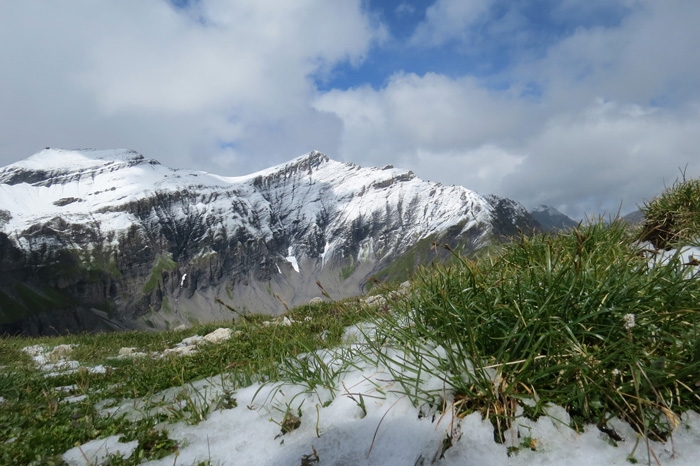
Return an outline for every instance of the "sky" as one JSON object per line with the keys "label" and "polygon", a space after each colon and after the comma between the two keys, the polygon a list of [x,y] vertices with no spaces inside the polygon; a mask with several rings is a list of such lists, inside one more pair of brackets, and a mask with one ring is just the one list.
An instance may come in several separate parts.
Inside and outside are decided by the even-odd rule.
{"label": "sky", "polygon": [[530,208],[548,204],[575,218],[635,210],[681,177],[700,177],[700,3],[696,0],[430,0],[399,1],[375,0],[79,0],[0,2],[0,166],[23,159],[45,148],[131,148],[170,167],[202,170],[226,176],[244,175],[283,162],[315,149],[334,159],[369,166],[393,165],[413,171],[420,178],[513,198]]}

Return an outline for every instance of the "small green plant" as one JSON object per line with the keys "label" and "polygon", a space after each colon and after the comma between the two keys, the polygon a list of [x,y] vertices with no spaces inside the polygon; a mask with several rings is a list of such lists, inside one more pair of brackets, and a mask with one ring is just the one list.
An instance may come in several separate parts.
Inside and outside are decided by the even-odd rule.
{"label": "small green plant", "polygon": [[[361,418],[365,418],[367,414],[367,410],[364,398],[362,393],[355,394],[349,393],[346,388],[346,392],[345,396],[346,396],[351,400],[356,403],[356,404],[360,409],[362,411],[362,415]],[[355,398],[355,395],[357,395],[357,398]]]}
{"label": "small green plant", "polygon": [[306,386],[309,392],[317,391],[318,387],[326,390],[331,402],[334,398],[341,375],[357,365],[353,362],[354,354],[346,348],[341,347],[330,350],[313,351],[301,354],[294,358],[285,358],[280,365],[280,377],[284,383],[291,383]]}
{"label": "small green plant", "polygon": [[154,428],[152,419],[148,418],[144,418],[131,426],[120,440],[125,441],[138,440],[138,445],[130,460],[131,464],[137,464],[145,459],[152,460],[159,459],[169,455],[176,451],[179,447],[177,442],[169,438],[167,430],[161,430]]}
{"label": "small green plant", "polygon": [[301,459],[301,466],[310,466],[315,463],[319,463],[320,459],[318,454],[314,446],[312,444],[311,449],[312,447],[312,453],[303,455]]}

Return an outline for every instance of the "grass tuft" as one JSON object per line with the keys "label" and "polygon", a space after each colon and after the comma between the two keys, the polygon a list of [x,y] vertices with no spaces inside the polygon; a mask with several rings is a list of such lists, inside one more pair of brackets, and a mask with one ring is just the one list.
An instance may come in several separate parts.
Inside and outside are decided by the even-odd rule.
{"label": "grass tuft", "polygon": [[660,249],[668,249],[679,243],[688,243],[700,240],[700,179],[692,179],[688,180],[682,179],[677,181],[669,188],[642,208],[645,218],[640,237],[641,241],[649,241],[656,247]]}
{"label": "grass tuft", "polygon": [[374,357],[387,366],[415,404],[434,403],[444,394],[444,388],[430,381],[436,379],[454,392],[454,401],[463,415],[477,410],[493,422],[495,440],[501,442],[523,400],[530,400],[539,409],[551,402],[567,408],[574,428],[590,422],[604,427],[611,416],[621,417],[642,434],[664,439],[674,428],[675,413],[700,408],[700,400],[694,392],[700,380],[700,314],[698,310],[700,282],[689,278],[678,254],[652,267],[649,260],[639,253],[628,227],[620,221],[609,225],[596,223],[556,236],[523,236],[477,261],[462,259],[457,265],[429,267],[418,272],[413,294],[389,316],[377,319],[376,337],[369,342]]}

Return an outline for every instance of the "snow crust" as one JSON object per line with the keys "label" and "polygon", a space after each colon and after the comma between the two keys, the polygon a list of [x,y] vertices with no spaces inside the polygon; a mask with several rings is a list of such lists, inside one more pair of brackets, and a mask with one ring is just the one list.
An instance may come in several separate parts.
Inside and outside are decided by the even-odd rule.
{"label": "snow crust", "polygon": [[123,149],[98,150],[92,149],[67,150],[63,149],[48,148],[35,154],[22,161],[16,162],[13,166],[30,170],[38,170],[54,172],[57,171],[72,171],[90,168],[98,168],[111,163],[127,162],[142,159],[144,157],[134,151]]}
{"label": "snow crust", "polygon": [[[316,353],[328,370],[340,372],[333,391],[321,387],[288,383],[253,384],[233,392],[226,373],[181,386],[174,386],[145,399],[100,402],[95,408],[104,416],[124,415],[131,420],[183,408],[182,391],[186,389],[195,402],[216,406],[222,394],[236,399],[235,407],[212,409],[203,421],[193,425],[183,422],[157,424],[156,428],[168,430],[168,437],[178,442],[179,450],[167,457],[142,464],[166,466],[174,464],[206,464],[265,466],[285,464],[372,465],[424,465],[461,466],[467,464],[490,466],[560,465],[575,466],[626,465],[634,463],[668,466],[695,466],[700,455],[700,414],[691,411],[684,413],[668,442],[645,441],[627,424],[615,417],[607,423],[622,439],[613,441],[594,425],[587,425],[577,432],[571,428],[569,415],[564,408],[554,405],[544,406],[545,414],[535,421],[524,417],[520,406],[511,428],[504,432],[505,443],[495,443],[493,425],[478,412],[463,416],[456,410],[453,397],[437,377],[423,375],[421,387],[442,392],[442,399],[433,404],[414,405],[391,374],[401,369],[374,365],[361,358],[342,369],[338,352],[349,348],[360,352],[367,338],[374,338],[374,324],[360,323],[346,329],[341,349],[321,349]],[[98,464],[110,454],[130,455],[136,446],[134,442],[120,443],[118,435],[91,441],[66,451],[62,457],[70,466]],[[297,417],[295,425],[283,433],[281,427],[288,415]],[[40,349],[27,349],[31,353],[38,353]],[[406,355],[396,353],[397,361]],[[445,350],[435,347],[436,355]]]}
{"label": "snow crust", "polygon": [[119,441],[120,435],[115,435],[101,439],[96,439],[79,446],[74,447],[62,455],[63,460],[70,466],[94,465],[101,464],[108,459],[109,455],[118,455],[125,459],[129,459],[138,445],[138,440],[123,443]]}
{"label": "snow crust", "polygon": [[[671,440],[665,443],[651,442],[647,445],[627,424],[615,419],[609,423],[623,439],[615,445],[593,425],[587,425],[581,434],[568,427],[569,417],[564,408],[549,406],[547,415],[534,421],[521,417],[506,434],[506,444],[494,443],[493,426],[477,412],[460,419],[449,405],[442,412],[431,406],[414,407],[382,368],[364,366],[346,373],[336,387],[337,395],[334,399],[328,391],[293,385],[253,385],[235,392],[238,407],[213,412],[202,422],[196,425],[182,423],[162,425],[180,445],[176,464],[197,464],[203,461],[225,465],[269,466],[283,464],[318,464],[341,465],[428,465],[457,466],[475,464],[486,466],[539,465],[593,466],[630,464],[627,458],[632,457],[641,464],[646,464],[648,454],[657,457],[663,466],[695,466],[700,453],[700,415],[691,411],[684,415]],[[211,400],[225,388],[219,377],[197,383],[192,389]],[[282,435],[280,426],[287,411],[300,418],[299,428]],[[168,466],[173,464],[173,454],[162,459],[144,464]],[[109,410],[112,415],[134,406],[126,402],[121,408]],[[332,355],[328,354],[325,362],[332,364]],[[447,438],[452,445],[443,450]],[[360,405],[361,393],[364,411]]]}

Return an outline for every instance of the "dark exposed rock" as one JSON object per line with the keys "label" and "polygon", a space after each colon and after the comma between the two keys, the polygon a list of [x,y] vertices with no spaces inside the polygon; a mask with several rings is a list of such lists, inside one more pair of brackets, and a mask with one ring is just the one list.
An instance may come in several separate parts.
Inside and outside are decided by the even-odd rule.
{"label": "dark exposed rock", "polygon": [[57,206],[65,206],[71,204],[75,202],[84,202],[84,200],[82,199],[77,198],[73,197],[70,197],[66,198],[62,198],[52,203]]}
{"label": "dark exposed rock", "polygon": [[543,231],[562,230],[567,230],[576,227],[579,223],[552,207],[544,205],[543,204],[529,213],[541,224]]}

